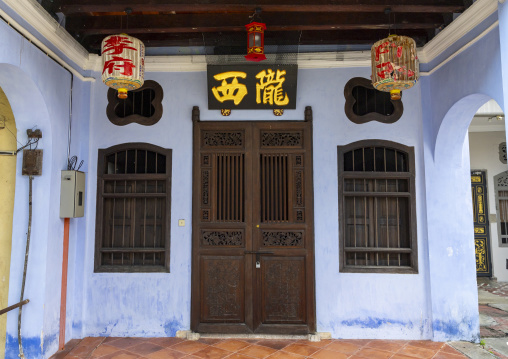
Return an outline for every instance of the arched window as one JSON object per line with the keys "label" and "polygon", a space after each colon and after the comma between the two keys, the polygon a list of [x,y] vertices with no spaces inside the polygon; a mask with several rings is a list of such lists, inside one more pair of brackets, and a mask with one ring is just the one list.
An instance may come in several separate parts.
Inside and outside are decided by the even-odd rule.
{"label": "arched window", "polygon": [[344,272],[383,272],[412,273],[417,272],[417,251],[416,230],[414,152],[413,148],[392,142],[377,140],[358,141],[346,146],[338,146],[339,203],[340,251],[340,270]]}
{"label": "arched window", "polygon": [[127,143],[99,150],[98,161],[98,181],[96,227],[95,272],[142,272],[169,271],[171,168],[171,150],[144,143]]}

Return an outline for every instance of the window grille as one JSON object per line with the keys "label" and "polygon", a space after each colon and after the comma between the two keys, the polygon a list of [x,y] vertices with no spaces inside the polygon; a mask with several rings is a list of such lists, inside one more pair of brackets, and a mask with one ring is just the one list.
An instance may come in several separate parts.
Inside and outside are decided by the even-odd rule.
{"label": "window grille", "polygon": [[127,99],[118,99],[117,92],[115,89],[108,89],[108,105],[106,111],[108,118],[113,124],[121,126],[134,122],[139,124],[148,126],[157,123],[162,116],[163,110],[162,102],[163,96],[163,91],[161,86],[156,82],[152,80],[147,80],[141,88],[133,91],[128,91],[128,95]]}
{"label": "window grille", "polygon": [[360,272],[417,272],[417,257],[414,188],[414,153],[412,148],[386,141],[361,141],[347,146],[338,146],[339,172],[339,202],[341,238],[340,242],[341,258],[341,271]]}
{"label": "window grille", "polygon": [[403,110],[402,100],[396,100],[392,101],[389,93],[376,90],[372,85],[370,80],[363,78],[358,77],[350,79],[344,89],[344,95],[346,100],[345,107],[346,116],[353,122],[359,124],[365,123],[371,121],[378,121],[384,123],[394,123],[402,116]]}
{"label": "window grille", "polygon": [[130,143],[99,150],[98,171],[98,192],[97,217],[95,270],[99,272],[108,271],[116,272],[151,271],[169,271],[170,196],[171,160],[171,150],[147,144]]}

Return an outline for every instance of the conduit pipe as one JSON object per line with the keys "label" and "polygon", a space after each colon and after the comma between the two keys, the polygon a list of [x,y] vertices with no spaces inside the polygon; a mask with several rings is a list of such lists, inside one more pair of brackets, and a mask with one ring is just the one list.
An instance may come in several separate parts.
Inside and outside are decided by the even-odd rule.
{"label": "conduit pipe", "polygon": [[67,283],[68,261],[69,235],[69,218],[64,218],[64,229],[63,248],[62,271],[61,296],[60,321],[59,346],[59,350],[63,350],[65,345],[65,336],[66,314],[66,305]]}
{"label": "conduit pipe", "polygon": [[[27,238],[25,256],[22,284],[20,298],[20,302],[23,302],[24,292],[26,279],[27,269],[29,250],[31,230],[32,216],[32,187],[33,177],[31,174],[29,177],[29,213],[27,234]],[[22,346],[21,329],[22,311],[23,307],[20,305],[18,315],[18,333],[19,355],[20,359],[25,359]]]}

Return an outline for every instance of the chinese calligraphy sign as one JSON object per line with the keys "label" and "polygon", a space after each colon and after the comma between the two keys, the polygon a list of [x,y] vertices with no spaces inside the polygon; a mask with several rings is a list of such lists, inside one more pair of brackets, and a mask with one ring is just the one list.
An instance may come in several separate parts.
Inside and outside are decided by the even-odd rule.
{"label": "chinese calligraphy sign", "polygon": [[255,66],[249,65],[245,66],[225,65],[209,65],[207,70],[208,76],[208,109],[281,109],[285,108],[290,109],[296,109],[296,99],[297,65],[269,65]]}

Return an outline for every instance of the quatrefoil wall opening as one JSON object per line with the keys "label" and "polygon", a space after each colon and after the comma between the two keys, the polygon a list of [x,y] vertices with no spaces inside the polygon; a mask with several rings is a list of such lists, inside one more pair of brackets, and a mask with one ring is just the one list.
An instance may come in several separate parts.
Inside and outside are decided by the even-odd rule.
{"label": "quatrefoil wall opening", "polygon": [[357,124],[362,124],[372,121],[376,121],[389,124],[398,121],[402,115],[403,110],[402,100],[390,100],[390,93],[376,90],[372,85],[371,81],[365,78],[355,77],[348,81],[344,89],[344,95],[346,100],[345,107],[345,114],[351,121]]}
{"label": "quatrefoil wall opening", "polygon": [[124,100],[118,98],[116,89],[108,89],[108,105],[106,111],[108,119],[115,125],[122,126],[132,123],[136,123],[147,126],[153,125],[161,119],[163,111],[162,101],[163,97],[163,88],[155,81],[151,80],[147,80],[142,87],[136,90],[128,92],[128,98]]}

